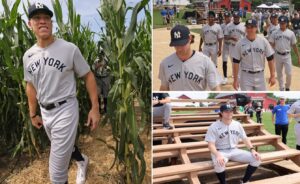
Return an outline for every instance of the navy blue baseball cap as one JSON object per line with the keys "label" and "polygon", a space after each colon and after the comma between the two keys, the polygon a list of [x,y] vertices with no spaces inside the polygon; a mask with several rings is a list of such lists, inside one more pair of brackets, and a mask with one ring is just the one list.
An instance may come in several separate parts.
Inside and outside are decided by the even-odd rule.
{"label": "navy blue baseball cap", "polygon": [[279,16],[275,13],[272,13],[271,16],[271,18],[277,18]]}
{"label": "navy blue baseball cap", "polygon": [[233,111],[233,107],[229,104],[224,104],[220,106],[220,112],[229,111]]}
{"label": "navy blue baseball cap", "polygon": [[231,13],[229,12],[225,12],[224,15],[226,17],[230,17],[231,15]]}
{"label": "navy blue baseball cap", "polygon": [[280,16],[278,19],[279,23],[284,23],[282,22],[288,23],[289,19],[288,21],[288,17],[284,16]]}
{"label": "navy blue baseball cap", "polygon": [[240,17],[240,13],[236,11],[234,12],[233,13],[233,17]]}
{"label": "navy blue baseball cap", "polygon": [[209,11],[208,14],[208,16],[212,16],[215,17],[215,12],[213,11]]}
{"label": "navy blue baseball cap", "polygon": [[257,21],[254,19],[248,19],[245,24],[245,26],[250,26],[257,27]]}
{"label": "navy blue baseball cap", "polygon": [[189,28],[183,25],[177,25],[173,28],[172,29],[170,33],[171,35],[171,41],[169,45],[172,46],[182,46],[187,44],[189,40],[190,31]]}
{"label": "navy blue baseball cap", "polygon": [[40,12],[41,12],[45,13],[51,17],[53,16],[53,12],[45,5],[41,3],[37,2],[37,3],[31,5],[28,10],[29,18],[29,19],[33,17],[36,14]]}

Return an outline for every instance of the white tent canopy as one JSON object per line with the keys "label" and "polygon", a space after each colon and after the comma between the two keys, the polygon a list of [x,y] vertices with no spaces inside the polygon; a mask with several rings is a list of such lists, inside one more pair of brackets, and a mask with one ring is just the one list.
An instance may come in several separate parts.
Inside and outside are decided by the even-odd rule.
{"label": "white tent canopy", "polygon": [[277,5],[273,4],[273,5],[269,7],[275,9],[279,9],[281,8]]}
{"label": "white tent canopy", "polygon": [[260,4],[262,5],[257,6],[257,8],[271,8],[265,4]]}

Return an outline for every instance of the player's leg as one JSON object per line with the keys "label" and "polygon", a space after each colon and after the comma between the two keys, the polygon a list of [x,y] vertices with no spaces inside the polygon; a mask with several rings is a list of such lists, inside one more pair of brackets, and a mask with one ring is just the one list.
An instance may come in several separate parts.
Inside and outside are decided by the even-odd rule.
{"label": "player's leg", "polygon": [[239,83],[240,87],[242,91],[254,91],[254,75],[244,71],[241,71]]}
{"label": "player's leg", "polygon": [[277,76],[277,78],[279,85],[279,89],[280,91],[284,91],[284,86],[283,75],[282,71],[283,73],[283,65],[282,58],[277,54],[275,54],[275,64]]}
{"label": "player's leg", "polygon": [[163,122],[164,128],[171,129],[172,129],[172,128],[169,123],[170,118],[171,114],[171,109],[172,107],[170,103],[167,103],[163,105],[164,109]]}
{"label": "player's leg", "polygon": [[242,180],[243,183],[245,183],[249,181],[251,177],[258,167],[260,165],[261,161],[255,159],[255,157],[248,151],[243,150],[239,149],[234,149],[232,154],[231,159],[233,161],[244,163],[249,163],[249,165],[247,166],[245,174]]}
{"label": "player's leg", "polygon": [[285,90],[288,91],[290,90],[292,77],[292,65],[291,56],[290,54],[287,60],[286,58],[286,62],[285,60],[284,64],[286,79]]}
{"label": "player's leg", "polygon": [[281,125],[282,137],[282,141],[285,145],[287,143],[287,139],[286,139],[288,131],[288,125]]}
{"label": "player's leg", "polygon": [[209,47],[204,44],[202,51],[203,54],[209,57],[210,57],[210,52]]}
{"label": "player's leg", "polygon": [[217,69],[217,63],[218,65],[217,61],[218,57],[218,45],[217,44],[213,46],[211,46],[210,51],[211,58]]}
{"label": "player's leg", "polygon": [[300,123],[296,123],[294,128],[296,139],[296,149],[299,150],[300,150]]}
{"label": "player's leg", "polygon": [[224,43],[223,45],[222,52],[222,66],[224,79],[222,83],[224,86],[227,82],[227,68],[229,49],[228,45]]}
{"label": "player's leg", "polygon": [[254,90],[257,91],[265,91],[267,90],[266,85],[264,74],[264,72],[259,72],[261,73],[251,74],[249,75],[253,75],[255,85]]}
{"label": "player's leg", "polygon": [[217,163],[215,155],[211,154],[212,158],[212,162],[214,167],[215,172],[219,181],[220,181],[220,184],[226,184],[226,177],[225,170],[225,166],[229,159],[227,158],[229,158],[229,154],[227,152],[219,151],[222,155],[224,158],[225,165],[224,166],[220,166],[218,162]]}

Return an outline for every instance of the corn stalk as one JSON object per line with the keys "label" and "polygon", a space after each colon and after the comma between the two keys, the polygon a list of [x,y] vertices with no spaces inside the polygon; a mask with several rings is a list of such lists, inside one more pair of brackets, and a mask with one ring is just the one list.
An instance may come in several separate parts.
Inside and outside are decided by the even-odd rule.
{"label": "corn stalk", "polygon": [[[116,142],[115,157],[115,161],[113,165],[117,162],[117,166],[124,166],[125,172],[125,177],[124,179],[126,183],[142,183],[145,173],[146,166],[144,158],[144,146],[140,138],[139,130],[144,128],[145,122],[150,122],[151,76],[151,17],[148,6],[149,0],[143,0],[137,3],[135,7],[127,7],[125,0],[103,0],[99,12],[100,17],[105,23],[105,29],[102,33],[101,45],[107,58],[109,59],[109,65],[112,70],[113,84],[108,97],[108,113],[102,124],[110,123],[112,130],[113,136]],[[125,15],[132,9],[131,20],[128,27],[125,26]],[[138,23],[137,17],[141,9],[145,11],[146,16],[144,20]],[[135,106],[136,101],[141,109],[141,119],[140,124],[137,120],[138,118]]]}

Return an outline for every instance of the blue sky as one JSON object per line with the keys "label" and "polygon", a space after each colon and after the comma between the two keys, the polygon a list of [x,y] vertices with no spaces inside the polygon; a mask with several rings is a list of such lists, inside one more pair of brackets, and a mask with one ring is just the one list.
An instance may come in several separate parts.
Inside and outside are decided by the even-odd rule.
{"label": "blue sky", "polygon": [[[73,0],[73,3],[75,7],[76,12],[81,15],[81,18],[82,24],[87,25],[88,23],[90,27],[93,31],[97,32],[101,29],[99,28],[104,26],[104,22],[101,20],[99,15],[96,9],[99,8],[100,4],[100,0]],[[29,0],[30,3],[40,2],[46,5],[49,9],[53,11],[51,0]],[[67,15],[67,0],[58,0],[61,2],[63,11],[63,16],[65,21],[66,21]],[[129,6],[133,6],[138,2],[141,0],[126,0],[127,5]],[[126,24],[130,23],[131,11],[127,14],[126,19]],[[138,21],[139,20],[143,19],[145,15],[143,11],[141,11],[138,17]],[[21,14],[24,14],[23,7],[21,4],[18,9]],[[13,0],[8,0],[10,6],[12,6],[14,2]],[[0,12],[3,12],[2,2],[1,4],[0,2]],[[21,0],[22,2],[20,3],[24,3],[23,2],[27,5],[27,0]],[[56,26],[55,23],[55,17],[53,17],[54,25],[54,31]],[[27,19],[25,15],[23,15],[23,19],[27,20]],[[149,2],[152,3],[152,0]]]}

